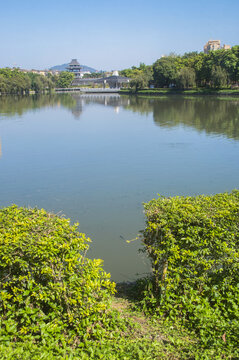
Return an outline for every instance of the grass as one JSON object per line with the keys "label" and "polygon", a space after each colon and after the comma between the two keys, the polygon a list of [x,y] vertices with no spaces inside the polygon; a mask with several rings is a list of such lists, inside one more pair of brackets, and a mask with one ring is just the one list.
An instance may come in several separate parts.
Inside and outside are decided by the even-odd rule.
{"label": "grass", "polygon": [[120,90],[120,94],[127,94],[148,95],[154,95],[158,96],[163,95],[173,95],[177,94],[184,95],[234,95],[238,96],[239,94],[239,90],[227,89],[209,89],[205,88],[193,89],[181,90],[183,89],[176,89],[160,88],[158,89],[143,89],[139,90],[136,92],[132,89],[122,89]]}
{"label": "grass", "polygon": [[161,319],[151,316],[146,316],[137,304],[137,300],[135,298],[135,284],[130,284],[122,283],[117,285],[117,295],[113,298],[112,305],[112,309],[120,313],[120,317],[131,324],[131,332],[130,337],[124,339],[125,343],[130,342],[134,342],[141,349],[142,355],[142,359],[168,359],[172,360],[185,359],[194,359],[194,349],[197,344],[197,340],[193,334],[188,334],[186,331],[175,324],[167,324]]}
{"label": "grass", "polygon": [[[65,344],[60,348],[54,344],[54,341],[38,344],[28,340],[23,343],[8,342],[0,341],[0,359],[3,360],[72,360],[141,360],[204,360],[239,359],[234,357],[221,356],[215,352],[215,349],[202,349],[200,346],[200,341],[193,332],[189,332],[177,323],[168,322],[157,316],[150,316],[145,314],[139,304],[137,292],[137,283],[122,283],[117,285],[117,293],[112,298],[111,307],[107,310],[114,315],[112,319],[118,319],[115,323],[115,328],[110,324],[111,329],[107,336],[102,336],[101,340],[90,340],[73,347]],[[119,324],[119,319],[122,325],[118,329],[115,329]]]}
{"label": "grass", "polygon": [[135,288],[134,284],[118,284],[118,291],[116,296],[112,297],[112,302],[109,311],[114,315],[112,319],[116,319],[115,326],[119,326],[119,318],[122,325],[115,331],[113,323],[109,325],[112,329],[107,336],[102,336],[101,340],[91,340],[74,347],[65,344],[60,348],[54,345],[54,341],[50,340],[45,343],[38,344],[31,341],[19,342],[7,342],[1,341],[0,346],[0,360],[51,360],[56,359],[63,360],[86,360],[90,359],[95,360],[101,359],[106,360],[159,360],[164,359],[171,360],[196,359],[194,352],[197,341],[193,335],[187,333],[184,329],[180,328],[175,324],[166,324],[161,320],[155,317],[146,316],[138,306],[135,297]]}

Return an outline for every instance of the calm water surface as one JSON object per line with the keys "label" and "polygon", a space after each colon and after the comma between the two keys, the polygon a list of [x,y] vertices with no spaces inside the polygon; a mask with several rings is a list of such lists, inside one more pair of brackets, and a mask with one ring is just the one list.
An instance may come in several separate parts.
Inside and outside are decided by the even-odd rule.
{"label": "calm water surface", "polygon": [[87,256],[104,259],[104,268],[112,274],[112,278],[117,281],[134,279],[137,275],[150,271],[149,265],[136,250],[141,246],[137,240],[128,244],[125,240],[135,238],[144,225],[144,220],[142,203],[154,198],[159,194],[167,196],[180,195],[211,194],[239,188],[239,98],[218,99],[209,97],[199,98],[169,97],[153,99],[147,98],[90,95],[84,96],[66,94],[49,96],[16,98],[10,97],[0,98],[0,206],[7,206],[13,203],[20,205],[44,208],[50,211],[59,212],[80,223],[80,231],[85,232],[93,240]]}

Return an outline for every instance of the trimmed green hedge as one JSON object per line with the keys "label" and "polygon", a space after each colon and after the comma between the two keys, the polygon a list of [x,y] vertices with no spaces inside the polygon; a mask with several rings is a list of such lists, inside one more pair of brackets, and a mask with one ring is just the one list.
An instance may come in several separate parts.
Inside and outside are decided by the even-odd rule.
{"label": "trimmed green hedge", "polygon": [[102,269],[102,260],[89,260],[85,256],[89,240],[84,234],[80,234],[77,229],[77,224],[71,226],[69,220],[48,213],[44,210],[20,208],[14,205],[0,210],[0,339],[5,342],[28,341],[35,343],[55,343],[64,348],[64,344],[77,346],[85,340],[101,338],[103,329],[109,322],[107,307],[110,296],[114,291],[115,284],[110,282],[109,277]]}
{"label": "trimmed green hedge", "polygon": [[152,293],[146,292],[144,301],[147,305],[166,317],[172,319],[179,319],[188,327],[197,332],[204,346],[218,346],[228,350],[239,348],[239,190],[231,193],[219,194],[213,196],[179,197],[166,198],[160,196],[158,200],[153,200],[144,205],[147,220],[145,229],[143,233],[143,240],[145,249],[151,259],[153,271],[153,288]]}

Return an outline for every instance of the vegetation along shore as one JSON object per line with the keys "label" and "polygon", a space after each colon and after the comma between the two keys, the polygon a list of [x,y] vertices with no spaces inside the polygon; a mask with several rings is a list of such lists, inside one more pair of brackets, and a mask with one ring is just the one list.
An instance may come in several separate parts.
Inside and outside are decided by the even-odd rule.
{"label": "vegetation along shore", "polygon": [[142,249],[148,255],[152,265],[152,273],[132,284],[114,284],[102,268],[102,260],[90,259],[86,257],[90,239],[84,234],[78,232],[78,224],[72,225],[69,220],[41,210],[21,208],[14,205],[0,210],[0,314],[0,359],[171,359],[238,359],[239,334],[239,255],[238,251],[239,239],[239,190],[231,192],[209,196],[158,198],[144,204],[146,219],[145,229],[141,231]]}
{"label": "vegetation along shore", "polygon": [[[223,95],[227,94],[235,90],[234,95],[238,95],[239,77],[239,44],[229,49],[221,49],[209,52],[208,54],[195,52],[186,53],[182,55],[171,54],[160,58],[151,65],[146,65],[142,62],[139,67],[133,66],[130,68],[119,71],[120,76],[128,77],[131,82],[124,84],[128,89],[128,85],[135,93],[144,88],[144,94],[160,95],[165,93],[169,94],[174,93],[188,93],[196,95],[209,94],[215,93],[218,94],[222,91]],[[4,68],[0,70],[0,94],[27,94],[33,91],[36,93],[47,91],[51,91],[55,88],[65,88],[70,87],[75,75],[70,72],[64,71],[57,75],[50,73],[45,76],[31,72],[24,72],[17,68]]]}
{"label": "vegetation along shore", "polygon": [[200,89],[175,89],[155,88],[153,89],[140,89],[136,91],[134,90],[136,89],[121,89],[119,93],[122,95],[132,95],[153,96],[178,95],[200,95],[225,96],[238,96],[239,94],[239,90],[235,89],[204,89],[206,88]]}

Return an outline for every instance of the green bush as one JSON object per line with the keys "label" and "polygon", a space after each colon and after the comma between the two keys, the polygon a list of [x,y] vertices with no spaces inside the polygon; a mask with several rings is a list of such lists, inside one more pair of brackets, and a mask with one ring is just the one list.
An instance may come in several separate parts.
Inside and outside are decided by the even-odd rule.
{"label": "green bush", "polygon": [[69,220],[48,213],[44,210],[20,208],[14,205],[0,210],[0,339],[6,343],[24,341],[40,342],[44,344],[51,343],[57,344],[62,347],[70,345],[79,346],[80,342],[101,337],[103,329],[109,322],[107,307],[110,296],[114,291],[114,283],[110,283],[109,276],[102,269],[102,260],[89,260],[85,256],[89,240],[84,234],[80,234],[77,229],[77,224],[71,226]]}
{"label": "green bush", "polygon": [[203,345],[207,347],[215,346],[223,349],[227,352],[239,347],[239,212],[239,190],[231,193],[219,194],[213,196],[179,197],[165,198],[160,196],[158,200],[153,200],[144,205],[147,221],[143,236],[144,247],[152,262],[153,274],[152,291],[145,292],[144,304],[168,318],[173,320],[180,319],[184,324],[197,332]]}

